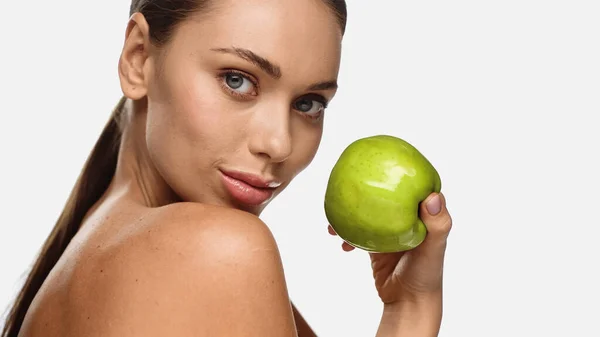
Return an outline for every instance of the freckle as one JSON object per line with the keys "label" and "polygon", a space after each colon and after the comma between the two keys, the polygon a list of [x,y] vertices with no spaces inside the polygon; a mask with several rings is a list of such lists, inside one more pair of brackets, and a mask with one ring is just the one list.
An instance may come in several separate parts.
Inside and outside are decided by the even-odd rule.
{"label": "freckle", "polygon": [[88,316],[87,318],[89,321],[90,317],[90,316]]}
{"label": "freckle", "polygon": [[103,273],[103,269],[101,269],[100,272]]}
{"label": "freckle", "polygon": [[135,279],[136,284],[138,281],[138,279]]}

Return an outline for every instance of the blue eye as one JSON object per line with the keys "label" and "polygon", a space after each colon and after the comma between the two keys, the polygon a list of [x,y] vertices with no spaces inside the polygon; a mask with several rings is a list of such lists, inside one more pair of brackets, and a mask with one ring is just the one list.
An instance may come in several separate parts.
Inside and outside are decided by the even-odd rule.
{"label": "blue eye", "polygon": [[249,95],[253,94],[255,90],[255,86],[253,82],[247,77],[237,73],[233,72],[228,73],[224,74],[224,81],[227,87],[233,91],[240,94]]}
{"label": "blue eye", "polygon": [[238,75],[233,74],[229,74],[227,75],[226,76],[226,82],[230,88],[235,89],[237,89],[241,87],[244,83],[243,84],[244,80],[243,77]]}
{"label": "blue eye", "polygon": [[304,97],[294,101],[293,108],[299,111],[309,115],[317,115],[321,113],[326,107],[323,101],[319,99],[313,99],[310,97]]}

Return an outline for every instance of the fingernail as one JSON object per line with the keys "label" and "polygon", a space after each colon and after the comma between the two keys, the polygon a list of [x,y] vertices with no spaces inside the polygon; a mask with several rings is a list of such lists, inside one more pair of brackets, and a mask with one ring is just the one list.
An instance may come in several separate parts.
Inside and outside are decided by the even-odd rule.
{"label": "fingernail", "polygon": [[427,211],[432,215],[437,215],[441,210],[442,205],[441,204],[441,200],[440,196],[436,194],[426,205]]}

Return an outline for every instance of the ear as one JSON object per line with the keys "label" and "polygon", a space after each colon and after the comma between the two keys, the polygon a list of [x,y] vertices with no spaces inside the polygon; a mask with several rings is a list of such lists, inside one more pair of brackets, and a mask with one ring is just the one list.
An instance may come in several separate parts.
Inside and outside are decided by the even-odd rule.
{"label": "ear", "polygon": [[149,78],[149,55],[151,44],[150,45],[149,27],[147,22],[141,13],[136,13],[131,16],[127,26],[125,40],[122,52],[119,61],[118,70],[121,88],[125,96],[133,100],[138,100],[146,96],[148,89],[147,85]]}

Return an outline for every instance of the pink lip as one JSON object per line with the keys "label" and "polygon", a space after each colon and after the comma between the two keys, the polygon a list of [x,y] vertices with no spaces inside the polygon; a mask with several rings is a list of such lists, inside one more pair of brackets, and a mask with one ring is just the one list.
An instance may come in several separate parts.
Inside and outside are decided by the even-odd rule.
{"label": "pink lip", "polygon": [[282,184],[279,183],[271,179],[264,179],[260,176],[244,172],[238,171],[229,171],[221,170],[224,174],[230,177],[241,181],[245,183],[254,187],[263,188],[275,188]]}
{"label": "pink lip", "polygon": [[234,199],[244,204],[251,205],[259,205],[272,198],[275,188],[281,184],[272,180],[264,179],[262,177],[248,173],[237,171],[225,171],[221,171],[225,187]]}

